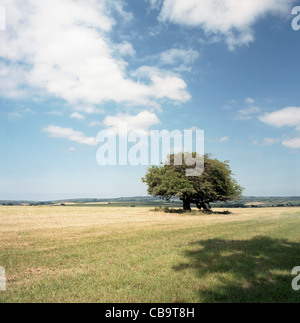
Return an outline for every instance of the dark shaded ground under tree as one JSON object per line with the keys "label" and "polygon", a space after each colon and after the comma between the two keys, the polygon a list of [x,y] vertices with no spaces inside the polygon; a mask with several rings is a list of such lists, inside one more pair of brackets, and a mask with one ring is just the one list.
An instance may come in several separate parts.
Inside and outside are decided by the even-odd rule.
{"label": "dark shaded ground under tree", "polygon": [[[291,273],[292,269],[296,266],[300,266],[300,243],[290,242],[286,240],[273,239],[266,236],[259,236],[249,240],[222,240],[216,239],[199,241],[189,246],[189,249],[196,248],[185,252],[188,262],[180,264],[172,269],[182,272],[183,275],[186,269],[193,269],[198,276],[205,279],[205,275],[210,278],[212,274],[216,276],[218,283],[206,288],[203,285],[199,290],[199,302],[300,302],[300,291],[297,292],[293,290],[291,285],[294,278]],[[223,274],[230,273],[230,279]]]}

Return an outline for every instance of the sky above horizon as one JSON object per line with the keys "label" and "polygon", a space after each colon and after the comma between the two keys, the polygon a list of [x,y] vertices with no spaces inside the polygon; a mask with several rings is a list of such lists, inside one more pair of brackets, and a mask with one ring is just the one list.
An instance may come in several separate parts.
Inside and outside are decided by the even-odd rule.
{"label": "sky above horizon", "polygon": [[151,130],[200,129],[205,131],[205,152],[223,161],[228,160],[239,184],[245,187],[245,196],[298,196],[300,179],[300,63],[300,31],[292,29],[292,8],[300,4],[300,0],[225,0],[221,2],[216,0],[87,0],[22,0],[0,0],[0,8],[6,8],[6,30],[0,31],[0,175],[0,200],[47,200],[84,197],[99,198],[137,196],[147,195],[147,187],[140,181],[146,172],[147,166],[99,166],[96,160],[98,145],[95,139],[99,131],[108,129],[114,131],[120,120],[125,120],[131,129]]}

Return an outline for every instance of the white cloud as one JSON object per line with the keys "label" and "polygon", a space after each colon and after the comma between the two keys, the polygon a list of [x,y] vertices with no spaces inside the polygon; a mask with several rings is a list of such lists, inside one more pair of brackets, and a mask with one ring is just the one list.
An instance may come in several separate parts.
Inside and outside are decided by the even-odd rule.
{"label": "white cloud", "polygon": [[238,115],[237,118],[241,120],[250,120],[254,118],[257,114],[261,112],[261,108],[256,106],[251,105],[247,107],[238,111]]}
{"label": "white cloud", "polygon": [[249,97],[250,98],[247,98],[245,99],[245,103],[250,104],[254,104],[255,102],[255,100],[254,99]]}
{"label": "white cloud", "polygon": [[262,143],[260,143],[260,141],[256,139],[252,141],[253,146],[254,145],[258,145],[263,147],[270,146],[271,146],[280,142],[281,140],[277,138],[271,138],[267,137],[265,138],[264,138]]}
{"label": "white cloud", "polygon": [[199,54],[200,53],[195,50],[191,49],[184,50],[184,49],[173,48],[173,49],[168,50],[161,53],[158,56],[159,59],[161,64],[168,65],[178,65],[182,64],[185,65],[189,65],[193,63],[199,58]]}
{"label": "white cloud", "polygon": [[151,10],[152,9],[158,9],[160,8],[163,1],[164,0],[145,0],[150,3]]}
{"label": "white cloud", "polygon": [[76,151],[77,150],[73,147],[71,147],[65,150],[63,150],[63,153],[68,154],[70,154]]}
{"label": "white cloud", "polygon": [[125,41],[122,43],[118,44],[114,44],[114,48],[120,55],[121,56],[134,56],[136,53],[131,43]]}
{"label": "white cloud", "polygon": [[[26,69],[18,64],[7,65],[2,62],[0,64],[0,93],[9,98],[18,98],[24,96],[26,92],[24,91],[22,80],[26,79]],[[3,43],[1,37],[0,38],[1,45],[0,48],[0,57],[1,55],[1,47],[4,49]],[[0,33],[0,37],[4,35]]]}
{"label": "white cloud", "polygon": [[[192,68],[191,67],[200,56],[199,52],[191,48],[185,49],[175,48],[171,48],[160,53],[156,55],[150,55],[145,57],[144,60],[151,61],[157,65],[164,68],[171,68],[175,73],[186,72],[191,72]],[[160,69],[160,74],[164,70]],[[166,75],[167,71],[164,71]],[[172,72],[167,72],[170,74]]]}
{"label": "white cloud", "polygon": [[264,138],[264,142],[263,142],[262,146],[270,146],[280,142],[280,139],[270,138]]}
{"label": "white cloud", "polygon": [[160,123],[160,121],[156,115],[155,113],[152,113],[148,111],[143,111],[138,114],[134,116],[133,116],[126,114],[119,114],[115,116],[110,116],[106,117],[103,123],[108,129],[109,130],[113,131],[115,134],[119,134],[119,127],[121,123],[126,124],[128,132],[137,131],[144,131],[148,132],[150,127],[151,127]]}
{"label": "white cloud", "polygon": [[98,121],[93,121],[89,123],[89,127],[94,127],[102,124]]}
{"label": "white cloud", "polygon": [[175,74],[168,71],[149,66],[142,66],[133,73],[131,74],[137,77],[141,80],[150,78],[152,84],[149,85],[149,89],[158,99],[162,99],[166,97],[169,99],[176,101],[185,102],[189,101],[191,98],[190,94],[186,90],[187,86],[185,82]]}
{"label": "white cloud", "polygon": [[228,45],[231,50],[238,46],[247,45],[254,40],[254,33],[252,28],[257,21],[268,14],[279,15],[290,15],[293,0],[222,0],[224,1],[216,0],[165,0],[160,15],[160,20],[165,21],[170,21],[181,25],[193,27],[200,27],[209,35],[216,36],[223,35]]}
{"label": "white cloud", "polygon": [[105,114],[105,111],[102,109],[96,108],[95,106],[91,105],[84,105],[80,106],[77,106],[73,109],[79,112],[82,112],[88,114]]}
{"label": "white cloud", "polygon": [[23,113],[22,115],[20,112],[14,111],[16,112],[10,112],[6,114],[6,115],[9,120],[13,120],[14,121],[19,119],[23,117]]}
{"label": "white cloud", "polygon": [[298,138],[294,138],[289,140],[283,141],[283,146],[294,149],[299,149],[300,147],[300,137],[296,137]]}
{"label": "white cloud", "polygon": [[282,126],[297,127],[300,131],[300,107],[289,107],[270,113],[265,114],[265,115],[259,117],[260,121],[274,127],[284,127]]}
{"label": "white cloud", "polygon": [[107,3],[105,4],[112,7],[116,10],[119,15],[123,19],[125,23],[128,23],[132,21],[134,17],[132,13],[131,12],[127,12],[124,8],[126,5],[124,1],[116,0],[112,1],[108,0],[103,0],[101,1]]}
{"label": "white cloud", "polygon": [[76,151],[77,150],[73,147],[72,147],[68,148],[69,149],[62,151],[66,154],[70,154]]}
{"label": "white cloud", "polygon": [[134,55],[135,51],[129,42],[113,43],[108,36],[116,22],[113,18],[113,12],[117,12],[122,21],[128,22],[133,17],[124,10],[124,2],[117,0],[112,1],[104,0],[53,0],[49,1],[33,0],[24,1],[18,0],[10,0],[7,7],[7,31],[0,34],[0,42],[5,45],[0,47],[0,57],[5,58],[6,64],[1,69],[0,82],[7,85],[1,91],[3,95],[15,97],[23,94],[24,90],[29,87],[66,100],[73,105],[92,106],[110,101],[143,106],[159,104],[161,99],[184,102],[191,97],[187,92],[185,82],[179,77],[175,78],[168,75],[161,77],[150,75],[142,82],[138,82],[128,76],[128,65],[123,56]]}
{"label": "white cloud", "polygon": [[1,104],[0,107],[0,116],[2,115],[8,119],[10,121],[17,121],[24,117],[28,116],[29,115],[34,115],[35,113],[32,109],[28,108],[26,108],[22,105],[17,108],[17,110],[9,109],[6,113],[5,108],[2,112],[1,109]]}
{"label": "white cloud", "polygon": [[220,142],[227,142],[231,139],[227,136],[223,137],[220,139]]}
{"label": "white cloud", "polygon": [[62,138],[70,140],[68,141],[73,141],[78,143],[92,146],[96,146],[97,144],[96,139],[93,137],[86,137],[84,133],[79,131],[76,131],[71,128],[64,128],[57,126],[51,125],[46,128],[43,129],[44,132],[48,133],[50,137],[57,138]]}
{"label": "white cloud", "polygon": [[79,120],[84,120],[85,118],[83,115],[77,112],[75,112],[71,114],[70,117],[71,118]]}
{"label": "white cloud", "polygon": [[[286,108],[270,113],[264,115],[259,117],[260,121],[266,124],[277,128],[286,127],[293,127],[296,131],[300,131],[300,107],[286,107]],[[283,141],[282,145],[289,148],[296,149],[300,148],[300,137],[296,137],[291,139]]]}
{"label": "white cloud", "polygon": [[226,105],[222,106],[222,109],[225,110],[232,110],[233,109],[232,106],[228,105]]}

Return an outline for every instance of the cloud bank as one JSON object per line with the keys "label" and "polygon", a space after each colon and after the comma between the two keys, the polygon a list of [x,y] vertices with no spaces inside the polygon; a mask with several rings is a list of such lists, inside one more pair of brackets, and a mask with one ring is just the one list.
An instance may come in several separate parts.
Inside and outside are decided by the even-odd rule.
{"label": "cloud bank", "polygon": [[80,131],[76,131],[71,128],[64,128],[57,126],[51,125],[43,129],[43,133],[44,132],[48,133],[50,137],[57,138],[63,138],[77,143],[91,146],[95,146],[97,145],[96,138],[92,137],[86,137],[84,133]]}
{"label": "cloud bank", "polygon": [[231,51],[238,46],[247,45],[255,40],[253,28],[254,24],[260,19],[269,14],[280,16],[290,14],[293,0],[203,0],[164,0],[159,19],[164,22],[170,22],[189,27],[199,27],[203,29],[207,35],[220,35],[224,37]]}
{"label": "cloud bank", "polygon": [[[106,126],[107,130],[111,131],[118,136],[120,128],[119,127],[121,123],[126,124],[128,132],[129,133],[132,131],[141,131],[148,132],[149,128],[160,123],[160,121],[156,115],[157,114],[147,111],[143,111],[136,115],[132,116],[127,114],[119,114],[115,116],[110,116],[106,117],[103,123]],[[128,133],[120,133],[121,135],[125,135]]]}
{"label": "cloud bank", "polygon": [[104,0],[53,0],[49,1],[33,0],[24,1],[18,0],[10,0],[7,6],[7,32],[1,34],[1,43],[6,45],[0,47],[0,56],[3,61],[1,66],[0,81],[3,85],[1,89],[2,95],[14,98],[34,89],[48,95],[63,99],[73,105],[91,106],[108,102],[122,103],[137,106],[153,106],[158,105],[160,100],[167,100],[185,102],[190,99],[185,82],[178,76],[171,75],[164,71],[164,75],[158,71],[154,74],[146,75],[142,82],[132,77],[125,57],[136,55],[130,42],[115,43],[111,41],[110,34],[116,24],[115,16],[125,24],[133,18],[124,8],[124,2],[117,0],[112,1]]}
{"label": "cloud bank", "polygon": [[[293,127],[296,131],[300,131],[300,107],[286,107],[284,109],[272,112],[259,117],[260,121],[266,124],[277,128],[286,127]],[[293,138],[282,142],[283,146],[294,149],[300,149],[300,136],[299,136]]]}

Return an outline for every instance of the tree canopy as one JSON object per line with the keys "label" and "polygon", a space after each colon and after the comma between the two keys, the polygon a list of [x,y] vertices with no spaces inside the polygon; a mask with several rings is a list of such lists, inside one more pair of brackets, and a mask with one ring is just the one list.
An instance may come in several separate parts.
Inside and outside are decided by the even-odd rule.
{"label": "tree canopy", "polygon": [[[234,178],[229,165],[229,161],[222,162],[213,158],[207,154],[204,159],[204,171],[202,175],[198,176],[186,176],[186,169],[191,168],[184,163],[184,157],[182,165],[177,165],[174,161],[177,157],[181,157],[180,154],[175,155],[170,155],[167,163],[161,166],[154,166],[150,167],[142,181],[148,185],[148,193],[153,196],[157,196],[163,199],[169,200],[174,197],[178,197],[183,203],[184,210],[191,210],[191,204],[195,204],[200,209],[207,210],[211,209],[210,203],[215,202],[225,202],[234,201],[242,196],[243,189]],[[196,152],[192,155],[196,158]]]}

